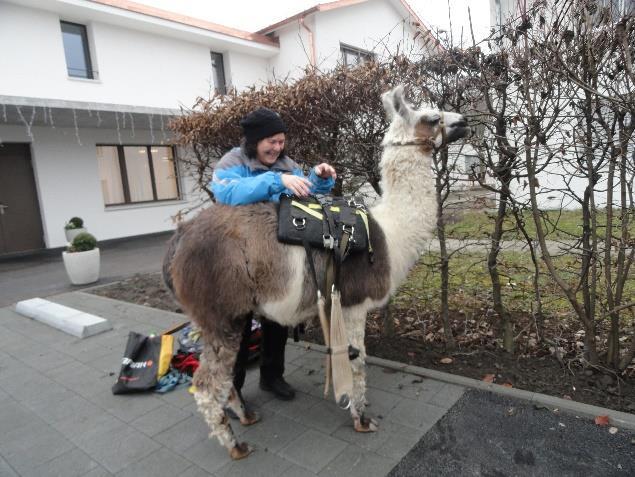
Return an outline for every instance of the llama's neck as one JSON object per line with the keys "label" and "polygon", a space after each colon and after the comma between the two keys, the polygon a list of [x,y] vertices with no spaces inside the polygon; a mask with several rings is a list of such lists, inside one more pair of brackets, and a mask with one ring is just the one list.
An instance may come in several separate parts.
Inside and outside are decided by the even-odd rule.
{"label": "llama's neck", "polygon": [[380,164],[382,177],[382,196],[371,212],[381,227],[386,237],[391,268],[391,293],[399,286],[424,249],[426,242],[431,236],[435,221],[437,205],[431,167],[431,154],[423,153],[420,146],[386,147]]}

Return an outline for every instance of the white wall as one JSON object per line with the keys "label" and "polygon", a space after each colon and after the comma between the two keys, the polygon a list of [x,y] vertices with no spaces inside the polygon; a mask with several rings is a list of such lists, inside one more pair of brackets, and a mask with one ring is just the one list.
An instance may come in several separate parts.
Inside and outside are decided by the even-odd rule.
{"label": "white wall", "polygon": [[[74,18],[53,13],[0,2],[0,95],[19,96],[168,108],[191,107],[198,96],[207,97],[212,82],[210,48],[205,45],[119,27],[105,23],[95,22],[87,23],[94,69],[98,71],[98,80],[70,79],[67,74],[59,20],[80,21]],[[266,60],[246,54],[228,54],[234,82],[242,87],[252,84],[266,77]]]}
{"label": "white wall", "polygon": [[[45,237],[45,244],[48,248],[66,245],[63,226],[73,216],[81,216],[84,220],[88,231],[101,240],[172,230],[175,226],[170,218],[200,197],[193,192],[194,184],[186,175],[182,174],[180,180],[182,200],[159,203],[105,207],[101,190],[95,144],[118,144],[117,131],[102,129],[79,129],[80,145],[77,140],[75,130],[70,128],[33,127],[32,132],[34,139],[31,145],[32,160]],[[31,142],[24,127],[3,125],[0,131],[2,142]],[[150,131],[135,129],[135,138],[127,131],[121,131],[122,144],[151,144]],[[170,136],[154,131],[155,144],[160,142],[169,143]]]}
{"label": "white wall", "polygon": [[[373,0],[364,3],[311,14],[305,18],[305,24],[313,33],[316,52],[317,67],[322,70],[329,70],[335,67],[341,59],[340,43],[373,52],[380,58],[385,58],[396,53],[414,54],[416,60],[424,51],[422,35],[413,38],[416,31],[411,25],[407,24],[413,18],[404,19],[398,11],[386,0]],[[301,76],[303,68],[309,64],[311,52],[309,34],[299,21],[294,21],[276,31],[280,44],[280,53],[269,60],[270,76],[280,79],[286,78],[295,79]]]}
{"label": "white wall", "polygon": [[398,52],[408,54],[412,52],[420,55],[423,51],[423,42],[420,35],[413,40],[415,30],[407,24],[397,10],[384,0],[371,0],[371,1],[348,7],[336,9],[324,12],[316,16],[316,47],[319,55],[318,64],[326,69],[334,67],[340,59],[340,43],[374,52],[380,58],[392,55]]}
{"label": "white wall", "polygon": [[224,52],[224,56],[226,80],[227,85],[235,87],[240,91],[254,85],[258,87],[267,83],[268,77],[268,73],[267,69],[268,63],[266,58],[261,58],[237,52]]}
{"label": "white wall", "polygon": [[[293,21],[276,32],[280,43],[280,53],[269,60],[269,75],[270,79],[283,80],[287,78],[292,80],[297,79],[302,76],[304,68],[310,64],[311,52],[308,30],[300,25],[299,21]],[[305,19],[305,25],[313,32],[315,38],[315,21],[316,15],[311,15]]]}

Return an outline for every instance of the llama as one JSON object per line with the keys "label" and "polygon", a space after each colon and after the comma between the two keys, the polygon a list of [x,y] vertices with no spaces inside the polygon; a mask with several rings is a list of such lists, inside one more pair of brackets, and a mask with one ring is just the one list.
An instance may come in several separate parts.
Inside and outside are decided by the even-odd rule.
{"label": "llama", "polygon": [[[230,407],[238,416],[242,425],[250,425],[258,420],[257,415],[245,409],[232,383],[232,372],[246,318],[254,311],[285,326],[294,326],[317,315],[316,294],[304,247],[282,244],[276,240],[277,220],[276,206],[269,202],[236,207],[215,204],[180,226],[170,242],[163,269],[165,281],[190,317],[201,329],[204,346],[199,367],[194,377],[196,403],[211,431],[228,450],[232,459],[241,459],[250,453],[249,446],[236,440],[224,410]],[[358,357],[352,360],[353,382],[350,410],[355,430],[359,432],[377,431],[377,423],[364,415],[365,401],[365,359],[364,334],[367,311],[384,305],[418,259],[433,228],[436,210],[431,161],[434,149],[464,137],[468,131],[467,123],[461,114],[424,109],[414,110],[405,100],[402,85],[382,95],[383,105],[391,122],[383,141],[384,151],[380,162],[383,196],[370,210],[369,227],[374,250],[374,262],[370,263],[366,252],[351,255],[343,262],[341,270],[341,305],[350,343],[360,351]],[[313,250],[317,276],[322,277],[326,269],[327,251]]]}

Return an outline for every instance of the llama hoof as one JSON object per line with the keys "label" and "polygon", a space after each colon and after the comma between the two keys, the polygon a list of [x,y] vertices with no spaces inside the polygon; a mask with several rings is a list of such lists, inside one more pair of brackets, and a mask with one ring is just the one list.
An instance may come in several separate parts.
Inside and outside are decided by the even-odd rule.
{"label": "llama hoof", "polygon": [[354,427],[355,431],[365,433],[372,432],[376,432],[378,429],[378,425],[377,421],[371,418],[362,415],[361,417],[354,420]]}
{"label": "llama hoof", "polygon": [[244,458],[248,456],[252,451],[252,450],[246,442],[238,443],[230,450],[230,456],[232,460],[239,460]]}
{"label": "llama hoof", "polygon": [[253,411],[247,411],[245,412],[245,416],[242,420],[241,418],[240,421],[241,425],[245,426],[249,426],[254,424],[260,421],[261,418],[259,414]]}

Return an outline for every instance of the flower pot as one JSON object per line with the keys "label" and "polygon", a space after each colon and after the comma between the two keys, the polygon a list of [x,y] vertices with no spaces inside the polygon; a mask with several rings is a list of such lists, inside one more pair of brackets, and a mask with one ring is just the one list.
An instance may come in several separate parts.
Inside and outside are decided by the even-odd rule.
{"label": "flower pot", "polygon": [[85,232],[88,230],[85,228],[77,228],[73,229],[65,229],[65,233],[67,241],[68,243],[72,242],[75,237],[76,236],[81,233]]}
{"label": "flower pot", "polygon": [[62,252],[64,264],[71,283],[77,285],[92,283],[99,279],[100,263],[100,252],[98,247],[92,250],[81,252]]}

